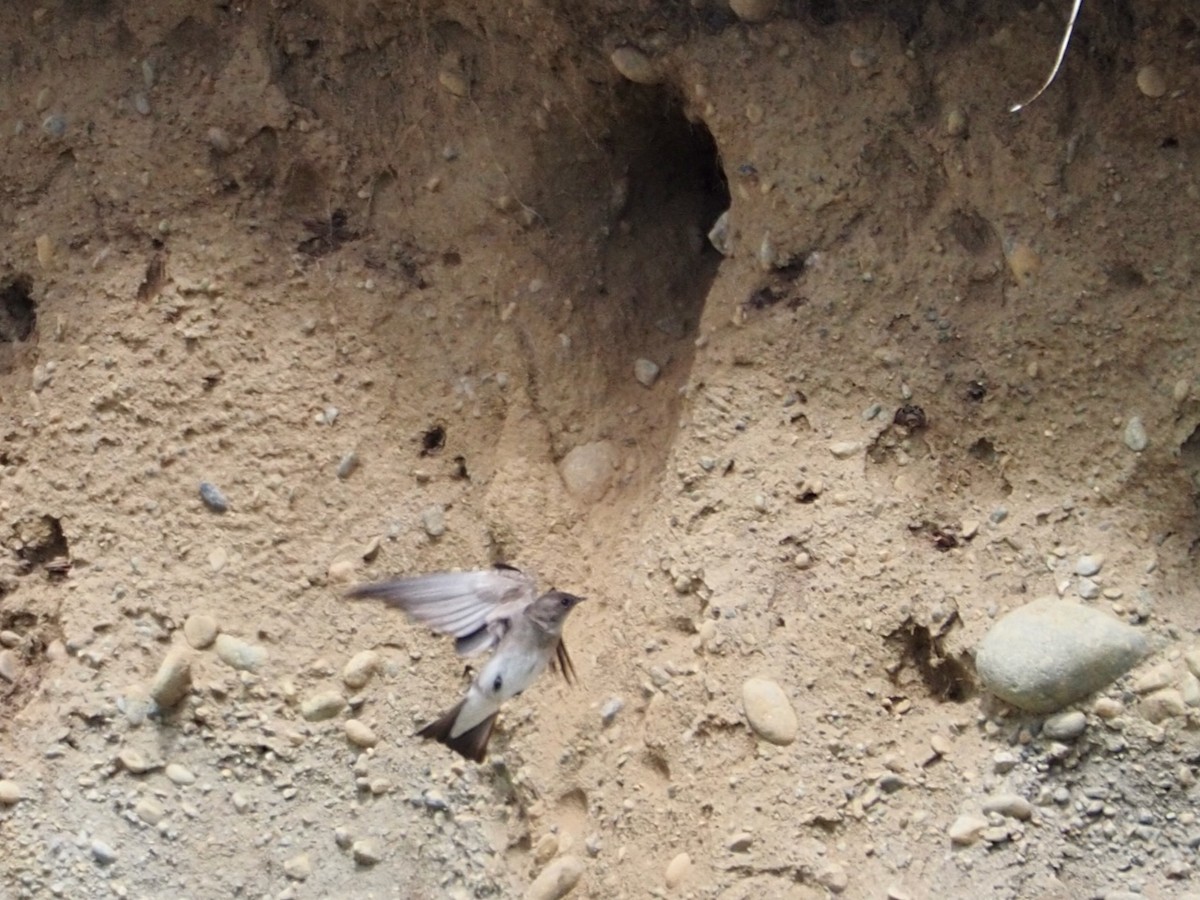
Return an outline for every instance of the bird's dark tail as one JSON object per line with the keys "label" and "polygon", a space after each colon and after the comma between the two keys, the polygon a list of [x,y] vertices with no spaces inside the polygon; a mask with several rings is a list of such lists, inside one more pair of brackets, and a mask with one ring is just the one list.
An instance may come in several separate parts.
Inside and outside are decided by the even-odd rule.
{"label": "bird's dark tail", "polygon": [[451,737],[451,732],[463,705],[462,701],[445,714],[418,731],[419,736],[442,743],[469,760],[480,763],[485,759],[488,744],[497,716],[496,712],[469,730],[455,737]]}

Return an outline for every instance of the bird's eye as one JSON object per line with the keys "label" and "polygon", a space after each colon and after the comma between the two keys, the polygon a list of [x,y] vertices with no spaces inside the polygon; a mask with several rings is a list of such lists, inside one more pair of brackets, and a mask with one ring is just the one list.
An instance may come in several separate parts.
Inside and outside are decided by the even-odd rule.
{"label": "bird's eye", "polygon": [[561,605],[565,608],[570,607],[571,603],[571,597],[564,595],[561,599]]}

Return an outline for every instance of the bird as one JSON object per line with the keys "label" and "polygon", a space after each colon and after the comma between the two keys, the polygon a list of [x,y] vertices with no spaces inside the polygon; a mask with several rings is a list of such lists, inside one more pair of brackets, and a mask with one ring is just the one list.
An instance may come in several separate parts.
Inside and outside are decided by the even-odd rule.
{"label": "bird", "polygon": [[500,708],[505,701],[522,693],[553,661],[569,685],[578,680],[562,636],[563,625],[570,612],[586,598],[552,588],[539,596],[536,579],[512,566],[500,563],[488,569],[418,575],[358,585],[346,593],[350,599],[375,598],[404,611],[412,620],[455,638],[457,655],[467,657],[494,651],[474,677],[463,698],[443,715],[420,729],[416,735],[442,743],[469,760],[483,763]]}

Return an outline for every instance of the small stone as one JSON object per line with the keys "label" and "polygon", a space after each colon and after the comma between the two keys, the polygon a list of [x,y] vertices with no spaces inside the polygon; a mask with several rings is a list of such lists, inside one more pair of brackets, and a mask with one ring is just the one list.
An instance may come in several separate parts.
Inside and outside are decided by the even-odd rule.
{"label": "small stone", "polygon": [[600,711],[601,720],[604,727],[610,726],[624,706],[624,701],[619,697],[612,697],[605,702]]}
{"label": "small stone", "polygon": [[142,752],[132,747],[124,747],[119,752],[117,758],[118,763],[126,770],[132,774],[143,774],[161,767],[161,763],[155,760],[148,759]]}
{"label": "small stone", "polygon": [[1093,705],[1092,710],[1095,715],[1101,719],[1110,720],[1114,719],[1124,713],[1124,706],[1120,701],[1113,698],[1105,697],[1101,697],[1096,700]]}
{"label": "small stone", "polygon": [[1134,416],[1128,422],[1124,431],[1123,438],[1126,445],[1131,451],[1140,452],[1146,449],[1148,445],[1148,436],[1140,417]]}
{"label": "small stone", "polygon": [[381,842],[377,838],[369,837],[354,841],[351,848],[351,852],[354,860],[359,866],[374,866],[383,859],[383,850]]}
{"label": "small stone", "polygon": [[1169,663],[1162,663],[1144,672],[1135,679],[1131,686],[1134,693],[1141,694],[1147,694],[1168,687],[1175,679],[1172,667]]}
{"label": "small stone", "polygon": [[330,563],[327,570],[327,578],[332,583],[346,583],[354,579],[359,563],[352,559],[339,559]]}
{"label": "small stone", "polygon": [[1076,590],[1081,599],[1088,600],[1096,599],[1100,594],[1101,590],[1099,585],[1092,578],[1081,578],[1076,586]]}
{"label": "small stone", "polygon": [[328,720],[338,715],[346,706],[346,700],[338,690],[329,689],[321,691],[309,697],[302,702],[300,708],[301,714],[305,720],[312,722]]}
{"label": "small stone", "polygon": [[1004,816],[1024,821],[1031,820],[1033,812],[1033,806],[1030,801],[1015,793],[1000,793],[992,796],[985,800],[982,807],[984,813],[998,813]]}
{"label": "small stone", "polygon": [[210,551],[208,557],[209,567],[214,573],[222,571],[228,563],[228,551],[223,547],[216,547]]}
{"label": "small stone", "polygon": [[957,817],[949,827],[948,834],[952,844],[963,846],[967,846],[977,843],[980,839],[984,830],[988,828],[988,823],[987,819],[975,814],[964,814]]}
{"label": "small stone", "polygon": [[289,878],[298,881],[305,881],[312,873],[312,866],[308,853],[300,853],[284,861],[283,866],[285,875]]}
{"label": "small stone", "polygon": [[230,153],[233,148],[233,140],[229,134],[225,129],[218,127],[210,127],[206,132],[205,138],[211,149],[217,153],[222,155]]}
{"label": "small stone", "polygon": [[60,139],[64,136],[67,129],[67,120],[62,114],[54,113],[44,117],[41,127],[45,134],[51,138],[56,140]]}
{"label": "small stone", "polygon": [[226,497],[220,489],[210,482],[202,481],[199,485],[199,495],[206,506],[211,510],[218,513],[224,513],[228,511],[229,507],[229,503]]}
{"label": "small stone", "polygon": [[1082,735],[1087,726],[1086,716],[1082,711],[1072,710],[1055,715],[1046,719],[1042,728],[1042,735],[1052,740],[1059,741],[1072,741]]}
{"label": "small stone", "polygon": [[351,848],[353,841],[352,833],[346,828],[340,826],[334,829],[334,840],[337,847],[343,850],[348,850]]}
{"label": "small stone", "polygon": [[1200,646],[1196,646],[1184,652],[1184,660],[1189,671],[1195,676],[1200,677]]}
{"label": "small stone", "polygon": [[1041,268],[1042,262],[1040,255],[1030,246],[1024,243],[1014,245],[1007,259],[1013,279],[1018,285],[1027,286],[1033,282]]}
{"label": "small stone", "polygon": [[740,832],[732,837],[727,843],[727,848],[732,852],[747,852],[753,844],[753,835],[748,832]]}
{"label": "small stone", "polygon": [[573,890],[585,871],[585,865],[582,859],[571,855],[556,858],[543,869],[525,892],[523,900],[560,900]]}
{"label": "small stone", "polygon": [[192,614],[185,621],[183,628],[185,640],[190,646],[196,649],[205,649],[212,645],[216,639],[218,632],[218,626],[216,621],[213,617],[203,614]]}
{"label": "small stone", "polygon": [[23,799],[22,791],[19,785],[13,781],[8,779],[2,779],[0,782],[0,806],[11,806]]}
{"label": "small stone", "polygon": [[148,797],[143,797],[136,802],[134,809],[136,815],[143,821],[150,825],[156,825],[166,817],[166,811],[162,804],[154,798]]}
{"label": "small stone", "polygon": [[799,727],[798,719],[789,699],[784,691],[776,682],[762,678],[750,678],[743,684],[742,693],[743,706],[751,728],[762,738],[774,744],[787,745],[794,741]]}
{"label": "small stone", "polygon": [[8,649],[0,650],[0,679],[9,683],[16,683],[20,670],[20,663],[15,651]]}
{"label": "small stone", "polygon": [[379,740],[371,728],[358,719],[348,719],[343,726],[347,738],[350,743],[361,748],[367,748],[375,746]]}
{"label": "small stone", "polygon": [[968,134],[969,128],[967,116],[963,110],[959,107],[955,107],[950,109],[946,116],[945,125],[946,134],[952,137],[964,137]]}
{"label": "small stone", "polygon": [[171,763],[166,766],[165,773],[166,777],[174,784],[178,786],[187,786],[195,783],[196,779],[195,775],[183,765],[176,763]]}
{"label": "small stone", "polygon": [[830,451],[833,456],[838,459],[846,459],[856,455],[861,448],[861,444],[856,441],[839,441],[830,445]]}
{"label": "small stone", "polygon": [[20,634],[10,630],[2,630],[0,633],[0,646],[8,648],[14,648],[20,645],[22,639]]}
{"label": "small stone", "polygon": [[219,634],[215,640],[215,648],[217,656],[228,665],[239,670],[252,670],[257,668],[265,662],[268,655],[266,649],[226,634]]}
{"label": "small stone", "polygon": [[342,678],[345,685],[354,690],[360,689],[366,685],[379,666],[380,660],[379,654],[372,650],[363,650],[353,656],[347,663],[342,672]]}
{"label": "small stone", "polygon": [[552,833],[545,833],[535,844],[533,850],[533,858],[536,865],[543,866],[551,860],[557,854],[559,847],[558,837]]}
{"label": "small stone", "polygon": [[728,209],[721,213],[708,233],[707,237],[711,245],[723,256],[729,256],[733,250],[729,230],[730,219]]}
{"label": "small stone", "polygon": [[161,710],[169,710],[179,703],[188,693],[192,685],[191,664],[189,651],[180,647],[170,651],[163,660],[149,688],[150,695]]}
{"label": "small stone", "polygon": [[645,358],[638,358],[634,364],[634,375],[636,380],[645,387],[649,388],[653,386],[660,374],[660,368],[657,364],[650,360]]}
{"label": "small stone", "polygon": [[980,835],[983,840],[990,844],[999,844],[1007,842],[1011,839],[1011,834],[1008,828],[1003,825],[989,827],[983,830]]}
{"label": "small stone", "polygon": [[117,855],[115,851],[109,844],[102,840],[98,839],[92,839],[90,846],[90,850],[94,859],[101,865],[109,865],[113,863],[117,860]]}
{"label": "small stone", "polygon": [[1048,597],[1034,601],[1005,615],[991,627],[976,649],[976,668],[983,685],[998,697],[1028,712],[1051,713],[1108,685],[1139,662],[1149,650],[1145,637],[1137,630],[1094,608]]}
{"label": "small stone", "polygon": [[136,92],[133,96],[133,104],[136,111],[143,116],[148,116],[151,112],[150,104],[147,95],[141,92]]}
{"label": "small stone", "polygon": [[1186,672],[1179,683],[1179,691],[1186,705],[1190,707],[1195,707],[1200,706],[1200,680],[1190,672]]}
{"label": "small stone", "polygon": [[845,891],[849,883],[848,873],[842,864],[830,861],[818,869],[815,875],[815,880],[834,894],[840,894]]}
{"label": "small stone", "polygon": [[359,458],[356,452],[352,451],[342,456],[336,469],[336,474],[339,479],[344,480],[350,477],[357,468],[359,464]]}
{"label": "small stone", "polygon": [[996,752],[993,756],[992,761],[992,767],[994,772],[1001,775],[1006,774],[1014,769],[1019,763],[1019,758],[1013,752],[1001,750]]}
{"label": "small stone", "polygon": [[569,493],[583,503],[593,503],[601,499],[610,488],[620,457],[616,446],[611,441],[597,441],[576,446],[565,455],[559,464],[559,473]]}
{"label": "small stone", "polygon": [[1075,571],[1076,575],[1084,577],[1091,577],[1099,573],[1103,566],[1105,559],[1102,554],[1080,556],[1075,565]]}
{"label": "small stone", "polygon": [[1136,76],[1136,82],[1139,89],[1145,96],[1154,99],[1164,96],[1167,91],[1166,79],[1160,69],[1153,65],[1146,65],[1139,69]]}
{"label": "small stone", "polygon": [[43,268],[47,268],[52,264],[55,252],[55,246],[52,238],[47,234],[40,234],[35,240],[35,245],[36,255],[39,263]]}
{"label": "small stone", "polygon": [[691,860],[689,855],[685,852],[681,852],[672,859],[667,866],[665,872],[665,881],[668,888],[672,888],[676,887],[686,878],[691,866]]}
{"label": "small stone", "polygon": [[1188,708],[1180,691],[1173,688],[1165,688],[1145,696],[1141,701],[1140,708],[1142,714],[1149,722],[1158,723],[1173,717],[1180,717],[1186,715]]}
{"label": "small stone", "polygon": [[635,48],[626,46],[617,49],[610,55],[610,60],[618,72],[628,80],[638,84],[651,85],[660,83],[662,76],[654,62],[646,54]]}
{"label": "small stone", "polygon": [[446,532],[445,511],[441,505],[432,505],[423,510],[421,514],[421,520],[422,526],[428,536],[434,539],[441,537]]}
{"label": "small stone", "polygon": [[765,22],[774,15],[777,7],[777,0],[729,0],[729,9],[742,21],[750,23],[758,23]]}

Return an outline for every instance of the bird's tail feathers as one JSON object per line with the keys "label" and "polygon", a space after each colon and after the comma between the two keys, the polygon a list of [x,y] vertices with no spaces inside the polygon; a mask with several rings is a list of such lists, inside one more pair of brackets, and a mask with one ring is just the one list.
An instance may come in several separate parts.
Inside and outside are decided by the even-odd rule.
{"label": "bird's tail feathers", "polygon": [[442,743],[469,760],[479,763],[484,760],[497,715],[494,713],[472,728],[452,738],[451,733],[465,701],[461,701],[441,717],[425,726],[417,732],[419,736]]}

